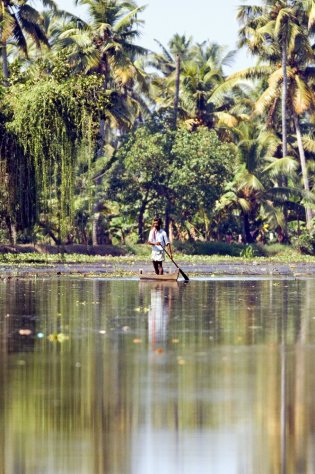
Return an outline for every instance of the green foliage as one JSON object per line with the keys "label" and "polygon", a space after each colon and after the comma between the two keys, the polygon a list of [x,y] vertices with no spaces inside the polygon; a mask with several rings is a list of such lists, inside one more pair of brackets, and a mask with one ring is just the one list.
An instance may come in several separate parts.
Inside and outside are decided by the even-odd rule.
{"label": "green foliage", "polygon": [[[194,44],[192,38],[175,35],[169,45],[169,51],[160,44],[163,52],[149,56],[150,71],[145,71],[144,48],[135,45],[143,9],[133,2],[82,0],[89,10],[91,21],[87,23],[49,10],[41,17],[34,9],[29,22],[18,25],[10,12],[4,20],[8,43],[1,56],[8,54],[8,69],[4,60],[0,88],[0,224],[1,238],[12,241],[15,231],[23,243],[31,240],[59,243],[105,241],[135,245],[136,240],[145,242],[152,216],[158,213],[170,220],[175,238],[184,241],[218,239],[226,232],[242,233],[247,242],[253,242],[265,222],[273,232],[279,226],[284,229],[291,220],[304,221],[306,204],[313,207],[314,151],[304,134],[313,129],[311,118],[314,110],[313,77],[313,53],[308,28],[313,26],[313,17],[309,2],[263,2],[262,7],[239,7],[241,43],[247,46],[264,63],[226,78],[223,67],[234,56],[215,43],[205,42]],[[291,241],[303,252],[314,253],[313,232],[306,231]],[[282,63],[283,31],[288,35],[286,77]],[[251,258],[257,254],[257,247],[248,247],[243,250],[243,258]],[[48,42],[51,47],[34,53],[36,44]],[[30,6],[13,1],[17,14]],[[287,152],[281,160],[283,136],[288,138]],[[287,81],[287,101],[281,101],[280,92]],[[296,229],[289,227],[289,239],[298,234]],[[285,115],[281,103],[287,106],[288,120],[283,120]],[[22,59],[20,48],[30,56]],[[23,30],[32,36],[31,42],[23,34]],[[266,247],[261,253],[274,251]],[[303,145],[307,153],[303,159]],[[27,31],[37,25],[36,31]]]}
{"label": "green foliage", "polygon": [[241,251],[240,256],[247,259],[248,258],[250,259],[254,257],[255,256],[255,252],[254,247],[253,245],[246,245],[244,249]]}
{"label": "green foliage", "polygon": [[[129,140],[122,146],[117,154],[117,162],[112,171],[109,187],[109,196],[119,202],[122,214],[131,215],[137,219],[163,212],[167,205],[170,209],[172,217],[180,227],[186,230],[186,224],[193,226],[202,234],[206,236],[216,199],[220,196],[226,179],[231,177],[233,163],[235,159],[234,149],[228,145],[220,143],[217,134],[204,127],[199,127],[194,133],[185,129],[180,129],[175,132],[163,130],[159,131],[145,126],[139,128],[129,136]],[[144,230],[141,226],[140,232]]]}
{"label": "green foliage", "polygon": [[297,236],[292,239],[294,247],[300,251],[302,253],[308,255],[315,255],[315,232],[314,230],[310,232],[306,230],[304,230]]}
{"label": "green foliage", "polygon": [[149,127],[142,126],[130,134],[127,141],[121,146],[116,155],[116,161],[107,179],[108,197],[119,204],[119,213],[122,217],[121,230],[126,222],[131,218],[138,223],[138,236],[141,241],[145,241],[144,216],[160,212],[165,206],[170,194],[169,182],[173,167],[170,157],[170,149],[172,141],[172,132],[164,133],[157,131],[152,133]]}
{"label": "green foliage", "polygon": [[13,120],[6,124],[6,129],[16,136],[30,165],[34,167],[36,192],[38,196],[38,215],[42,212],[54,214],[61,239],[63,239],[68,231],[70,223],[69,218],[72,214],[74,177],[79,149],[85,143],[90,153],[94,153],[94,144],[96,139],[99,115],[108,105],[109,100],[102,86],[102,81],[100,77],[96,76],[80,76],[60,83],[53,79],[43,79],[35,84],[29,83],[12,86],[8,95],[8,101],[14,116]]}
{"label": "green foliage", "polygon": [[287,261],[293,260],[301,256],[301,252],[293,245],[285,245],[280,243],[276,243],[274,244],[270,244],[262,246],[260,246],[264,256],[267,257],[283,258],[289,260]]}
{"label": "green foliage", "polygon": [[178,251],[184,254],[191,255],[224,255],[228,256],[239,257],[244,247],[243,245],[233,243],[229,244],[225,242],[216,241],[206,242],[197,242],[199,241],[191,242],[187,242],[175,241],[174,244],[174,248]]}
{"label": "green foliage", "polygon": [[186,216],[190,219],[202,209],[211,217],[211,210],[222,192],[225,184],[232,176],[232,171],[235,160],[235,153],[233,148],[227,144],[221,143],[215,131],[209,130],[205,127],[199,127],[194,133],[184,129],[177,130],[174,146],[172,148],[173,159],[176,163],[172,176],[172,181],[171,185],[175,193],[176,197],[181,199],[180,206]]}

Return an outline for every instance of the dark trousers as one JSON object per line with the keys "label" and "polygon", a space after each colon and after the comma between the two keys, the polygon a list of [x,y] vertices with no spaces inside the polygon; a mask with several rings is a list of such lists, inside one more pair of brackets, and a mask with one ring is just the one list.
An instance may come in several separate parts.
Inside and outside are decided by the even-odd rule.
{"label": "dark trousers", "polygon": [[163,264],[162,266],[163,262],[161,261],[152,261],[154,267],[155,273],[159,275],[159,274],[162,275],[163,273]]}

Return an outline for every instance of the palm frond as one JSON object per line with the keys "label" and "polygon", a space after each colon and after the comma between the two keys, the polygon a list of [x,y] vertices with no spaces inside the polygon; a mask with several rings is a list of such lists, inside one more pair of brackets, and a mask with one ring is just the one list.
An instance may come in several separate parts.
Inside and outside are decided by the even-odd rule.
{"label": "palm frond", "polygon": [[153,40],[158,44],[162,51],[165,57],[171,63],[175,61],[170,53],[162,43],[156,39]]}
{"label": "palm frond", "polygon": [[281,143],[280,139],[275,133],[268,130],[269,131],[262,131],[259,135],[259,153],[263,155],[264,156],[275,156],[276,151],[280,147]]}
{"label": "palm frond", "polygon": [[12,34],[13,31],[16,26],[17,21],[16,17],[6,10],[5,9],[2,13],[2,20],[0,24],[1,28],[1,37],[2,41],[7,42]]}
{"label": "palm frond", "polygon": [[264,168],[264,172],[268,172],[272,177],[287,176],[294,176],[295,173],[298,167],[298,162],[293,158],[295,157],[288,156],[281,158],[270,158],[267,160],[272,162],[268,166]]}
{"label": "palm frond", "polygon": [[232,113],[222,112],[215,112],[214,115],[218,120],[218,126],[220,126],[224,125],[230,128],[236,127],[238,124],[240,120],[239,118],[234,115],[230,114]]}
{"label": "palm frond", "polygon": [[257,18],[257,17],[262,15],[263,11],[263,7],[255,5],[239,5],[237,9],[237,20],[241,23],[242,23],[246,20],[253,18]]}
{"label": "palm frond", "polygon": [[222,66],[232,66],[233,62],[235,61],[235,57],[237,53],[237,50],[231,50],[222,58],[221,63]]}
{"label": "palm frond", "polygon": [[22,29],[19,22],[15,19],[14,26],[13,25],[12,35],[17,44],[18,48],[22,50],[27,58],[27,43]]}
{"label": "palm frond", "polygon": [[315,24],[315,2],[312,0],[311,3],[308,13],[308,28],[311,29]]}
{"label": "palm frond", "polygon": [[239,85],[240,84],[240,80],[239,78],[235,78],[233,79],[227,80],[223,83],[217,86],[212,92],[208,100],[208,103],[220,104],[221,102],[224,98],[226,94],[231,92],[235,86]]}
{"label": "palm frond", "polygon": [[310,135],[304,135],[302,139],[304,150],[315,154],[315,139]]}
{"label": "palm frond", "polygon": [[262,183],[258,178],[257,176],[249,172],[244,172],[243,174],[238,181],[237,186],[238,184],[238,191],[245,189],[249,189],[255,191],[260,191],[260,192],[264,190],[264,187]]}
{"label": "palm frond", "polygon": [[256,102],[255,105],[255,113],[256,115],[260,115],[264,113],[271,105],[274,101],[276,97],[278,97],[281,90],[281,85],[276,84],[272,86],[270,86],[264,91]]}
{"label": "palm frond", "polygon": [[250,212],[251,206],[249,202],[245,198],[239,197],[237,201],[243,212],[246,213]]}
{"label": "palm frond", "polygon": [[283,31],[284,26],[289,22],[290,18],[290,13],[289,9],[285,8],[281,8],[278,13],[274,23],[274,30],[276,37],[280,37],[280,36]]}
{"label": "palm frond", "polygon": [[296,86],[295,91],[293,97],[293,105],[295,110],[298,115],[302,114],[306,111],[312,106],[314,105],[314,95],[312,91],[308,86],[306,82],[300,77],[297,74],[295,77],[295,82]]}
{"label": "palm frond", "polygon": [[43,6],[48,8],[55,13],[56,12],[58,12],[58,7],[55,1],[53,0],[41,0],[41,2],[43,5]]}
{"label": "palm frond", "polygon": [[138,20],[137,15],[145,10],[146,6],[139,6],[131,11],[122,18],[114,25],[113,29],[116,33],[120,33],[130,28],[130,26],[134,23],[140,24],[144,21],[139,19]]}

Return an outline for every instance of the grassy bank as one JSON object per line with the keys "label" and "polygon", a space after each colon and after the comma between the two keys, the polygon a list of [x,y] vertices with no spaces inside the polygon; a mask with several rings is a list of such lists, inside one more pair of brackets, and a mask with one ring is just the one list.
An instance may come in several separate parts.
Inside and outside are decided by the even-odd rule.
{"label": "grassy bank", "polygon": [[[150,260],[150,248],[144,244],[131,245],[118,247],[112,246],[86,247],[81,248],[70,246],[61,248],[55,247],[50,248],[32,247],[32,251],[26,246],[6,247],[0,253],[0,264],[13,265],[19,264],[46,265],[60,263],[102,263],[120,262],[125,264]],[[174,258],[179,261],[189,263],[204,264],[216,262],[232,261],[239,262],[267,261],[276,262],[315,262],[315,256],[303,254],[292,247],[280,244],[268,245],[252,245],[248,246],[236,244],[229,244],[222,242],[210,242],[208,243],[180,243],[174,245]]]}

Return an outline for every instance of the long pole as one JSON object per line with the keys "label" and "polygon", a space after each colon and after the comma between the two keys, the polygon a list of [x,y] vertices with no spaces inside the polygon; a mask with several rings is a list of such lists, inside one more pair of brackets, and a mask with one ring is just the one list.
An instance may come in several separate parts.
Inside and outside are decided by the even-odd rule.
{"label": "long pole", "polygon": [[166,249],[164,246],[163,249],[170,259],[178,269],[185,280],[186,281],[188,282],[189,280],[189,278],[184,272],[177,264]]}

